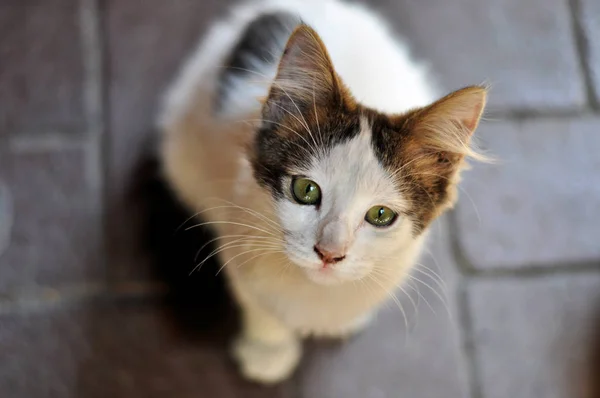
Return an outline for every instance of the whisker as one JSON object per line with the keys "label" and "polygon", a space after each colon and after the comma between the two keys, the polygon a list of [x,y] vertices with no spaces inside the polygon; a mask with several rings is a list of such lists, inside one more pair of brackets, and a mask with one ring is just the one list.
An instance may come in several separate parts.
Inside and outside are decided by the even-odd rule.
{"label": "whisker", "polygon": [[[271,228],[272,226],[274,232],[282,232],[282,230],[276,222],[269,218],[254,210],[234,204],[229,204],[231,205],[226,205],[214,206],[196,213],[196,216],[212,211],[224,209],[229,209],[234,208],[243,211],[247,214],[252,215],[257,218],[267,222],[271,225],[264,226],[267,228]],[[221,200],[225,201],[224,199]]]}
{"label": "whisker", "polygon": [[[300,133],[286,125],[267,119],[244,119],[246,120],[241,120],[239,121],[240,123],[245,122],[265,122],[272,123],[285,129],[291,132],[300,138],[306,143],[308,144],[304,138]],[[290,141],[294,144],[299,148],[306,152],[307,154],[312,156],[314,154],[308,149],[312,148],[311,146],[305,147],[294,141]]]}
{"label": "whisker", "polygon": [[289,114],[291,116],[295,118],[306,130],[313,141],[314,147],[311,146],[308,141],[305,140],[304,137],[300,136],[306,142],[309,147],[312,147],[315,152],[318,152],[318,146],[310,129],[307,122],[299,108],[296,103],[283,86],[277,79],[273,79],[257,71],[252,70],[244,68],[234,67],[230,67],[233,68],[255,74],[264,78],[271,82],[271,84],[276,86],[284,92],[284,93],[292,103],[296,109],[303,120],[301,120],[297,117],[291,112],[278,104],[274,103],[273,104]]}
{"label": "whisker", "polygon": [[[307,131],[312,138],[312,133],[310,133],[308,126],[304,125],[303,121],[301,120],[297,117],[291,112],[284,107],[276,103],[272,103],[280,109],[287,113],[299,122]],[[301,135],[298,136],[309,146],[310,149],[311,147],[316,154],[318,151],[317,147],[316,147],[312,145]]]}
{"label": "whisker", "polygon": [[189,217],[178,226],[174,231],[174,233],[176,233],[187,223],[191,220],[198,216],[201,213],[197,212]]}
{"label": "whisker", "polygon": [[374,275],[368,273],[368,277],[382,289],[386,291],[390,297],[395,302],[399,309],[402,314],[403,317],[406,330],[408,332],[409,328],[408,319],[405,312],[403,307],[400,301],[393,291],[387,291],[383,285],[376,279]]}
{"label": "whisker", "polygon": [[289,259],[284,254],[284,259],[287,260],[283,263],[283,267],[281,267],[279,273],[278,272],[279,281],[282,282],[285,275],[285,272],[287,272],[292,264],[291,263]]}
{"label": "whisker", "polygon": [[262,254],[267,254],[278,253],[278,251],[270,252],[267,250],[263,248],[259,248],[255,249],[252,249],[238,254],[234,256],[226,262],[224,263],[222,267],[218,270],[216,275],[218,275],[225,267],[228,264],[236,258],[242,255],[244,255],[253,252],[259,251],[263,251],[264,253]]}
{"label": "whisker", "polygon": [[424,247],[425,252],[430,256],[435,266],[439,272],[439,273],[430,267],[429,267],[422,263],[419,263],[419,265],[431,272],[434,275],[445,285],[444,278],[442,277],[443,275],[443,271],[439,264],[439,263],[431,249],[427,247]]}
{"label": "whisker", "polygon": [[[400,282],[394,284],[394,287],[398,289],[407,296],[408,299],[411,303],[415,311],[415,313],[418,313],[418,309],[416,304],[414,300],[411,295],[406,292],[402,286],[403,282],[404,281],[400,281]],[[375,268],[370,272],[372,272],[377,275],[382,276],[386,276],[388,275],[381,270],[382,269]]]}
{"label": "whisker", "polygon": [[402,166],[395,170],[391,173],[391,177],[394,178],[406,168],[411,164],[415,162],[428,157],[427,155],[423,155],[418,157],[417,157],[402,165]]}
{"label": "whisker", "polygon": [[255,216],[258,218],[262,219],[275,227],[280,231],[281,231],[281,229],[278,223],[272,219],[261,213],[253,209],[243,206],[234,203],[224,199],[221,199],[225,202],[228,203],[230,207],[232,207],[237,208]]}
{"label": "whisker", "polygon": [[260,231],[273,236],[277,236],[274,233],[251,225],[230,221],[206,221],[208,222],[203,222],[189,227],[185,229],[187,230],[207,225],[209,225],[226,224],[239,226],[248,228]]}
{"label": "whisker", "polygon": [[252,245],[246,243],[242,244],[237,244],[236,246],[237,241],[229,242],[212,251],[204,260],[194,267],[194,268],[190,273],[190,275],[198,269],[207,261],[211,258],[227,249],[231,249],[239,247],[256,247],[276,249],[280,249],[280,246],[263,244],[259,245],[256,244]]}
{"label": "whisker", "polygon": [[423,265],[417,263],[413,270],[422,274],[428,277],[433,281],[434,281],[439,288],[443,291],[445,292],[447,288],[447,285],[441,280],[436,278],[432,275],[424,270],[418,268]]}
{"label": "whisker", "polygon": [[418,288],[418,285],[414,284],[412,280],[408,279],[407,282],[407,286],[408,286],[416,292],[419,298],[421,298],[433,313],[433,314],[437,316],[437,313],[433,307],[427,299],[423,296]]}
{"label": "whisker", "polygon": [[278,240],[275,238],[267,236],[258,236],[238,234],[236,235],[226,235],[217,237],[212,239],[207,242],[197,251],[194,261],[197,261],[197,258],[204,248],[214,242],[220,239],[235,238],[242,238],[263,239],[269,242],[274,243],[279,243],[283,244],[285,242],[282,240]]}
{"label": "whisker", "polygon": [[[459,184],[455,184],[455,185],[467,198],[470,202],[473,207],[477,219],[479,223],[481,223],[481,219],[479,211],[471,195]],[[427,176],[432,176],[436,177],[450,181],[450,178],[433,173],[430,173],[422,172],[420,173],[415,173],[408,175],[411,176],[418,176],[422,175]]]}
{"label": "whisker", "polygon": [[320,142],[320,147],[323,148],[324,146],[323,139],[323,135],[322,135],[319,123],[318,114],[316,106],[315,89],[315,82],[313,79],[313,107],[317,126],[319,135],[318,135]]}
{"label": "whisker", "polygon": [[421,283],[422,284],[433,292],[443,305],[450,319],[453,319],[453,317],[448,304],[446,300],[441,296],[439,292],[430,285],[418,278],[413,275],[408,274],[407,276],[411,279]]}
{"label": "whisker", "polygon": [[290,100],[304,121],[304,126],[307,131],[309,134],[314,144],[314,147],[315,151],[319,148],[310,129],[308,123],[296,103],[288,93],[282,86],[278,84],[279,88],[283,91]]}
{"label": "whisker", "polygon": [[[283,255],[277,252],[266,252],[264,253],[260,253],[241,263],[237,265],[237,268],[239,268],[250,261],[251,261],[259,257],[271,254],[274,255],[274,254],[278,254]],[[230,262],[226,262],[222,267],[222,269],[226,267],[225,266]]]}

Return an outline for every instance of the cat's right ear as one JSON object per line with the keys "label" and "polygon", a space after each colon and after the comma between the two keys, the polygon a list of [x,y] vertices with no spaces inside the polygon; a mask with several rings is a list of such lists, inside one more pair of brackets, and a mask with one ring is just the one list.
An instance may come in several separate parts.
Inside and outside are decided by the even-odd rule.
{"label": "cat's right ear", "polygon": [[307,25],[301,24],[294,30],[289,39],[280,60],[276,77],[271,86],[269,94],[263,106],[263,118],[266,123],[272,122],[281,123],[283,118],[290,117],[302,118],[299,113],[310,112],[317,107],[339,104],[343,100],[344,90],[340,81],[335,71],[331,60],[324,44],[316,32]]}

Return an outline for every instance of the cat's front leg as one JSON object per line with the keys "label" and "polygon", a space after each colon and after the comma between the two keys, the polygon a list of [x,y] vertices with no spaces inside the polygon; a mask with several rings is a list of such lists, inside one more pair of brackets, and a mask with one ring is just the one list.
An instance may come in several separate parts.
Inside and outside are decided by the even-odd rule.
{"label": "cat's front leg", "polygon": [[337,328],[322,330],[318,330],[306,331],[303,333],[303,337],[308,337],[310,336],[319,338],[340,339],[347,339],[352,337],[355,335],[360,333],[369,326],[374,317],[375,311],[372,310],[359,316],[347,324],[342,325]]}
{"label": "cat's front leg", "polygon": [[251,304],[242,304],[243,330],[233,344],[233,355],[238,364],[243,375],[251,380],[263,383],[274,383],[282,381],[290,376],[297,366],[301,356],[301,343],[297,336],[277,319],[258,306]]}

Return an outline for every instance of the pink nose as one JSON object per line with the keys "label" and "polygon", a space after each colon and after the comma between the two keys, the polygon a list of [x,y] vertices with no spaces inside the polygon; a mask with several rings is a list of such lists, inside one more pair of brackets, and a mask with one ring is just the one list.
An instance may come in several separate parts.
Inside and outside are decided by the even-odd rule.
{"label": "pink nose", "polygon": [[332,251],[327,250],[321,247],[318,244],[314,246],[314,250],[322,261],[326,264],[333,264],[341,261],[345,258],[345,254],[340,252]]}

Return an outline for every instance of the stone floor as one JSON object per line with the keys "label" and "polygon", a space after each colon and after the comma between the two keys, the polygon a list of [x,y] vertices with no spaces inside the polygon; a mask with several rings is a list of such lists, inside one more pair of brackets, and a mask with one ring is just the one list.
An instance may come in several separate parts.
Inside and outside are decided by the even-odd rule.
{"label": "stone floor", "polygon": [[480,130],[483,145],[501,160],[496,165],[477,166],[466,175],[459,207],[436,225],[432,248],[405,289],[414,303],[403,295],[408,328],[399,309],[390,304],[370,330],[343,345],[309,344],[307,358],[293,380],[273,388],[259,387],[240,381],[225,354],[226,331],[184,333],[150,264],[157,261],[140,243],[138,225],[147,218],[131,191],[147,145],[159,93],[209,22],[224,12],[229,0],[1,0],[0,13],[0,396],[9,398],[66,397],[182,397],[381,398],[600,398],[600,2],[595,0],[372,0],[372,6],[385,14],[399,33],[406,36],[416,56],[431,63],[440,82],[448,89],[485,81],[493,84],[488,120]]}

